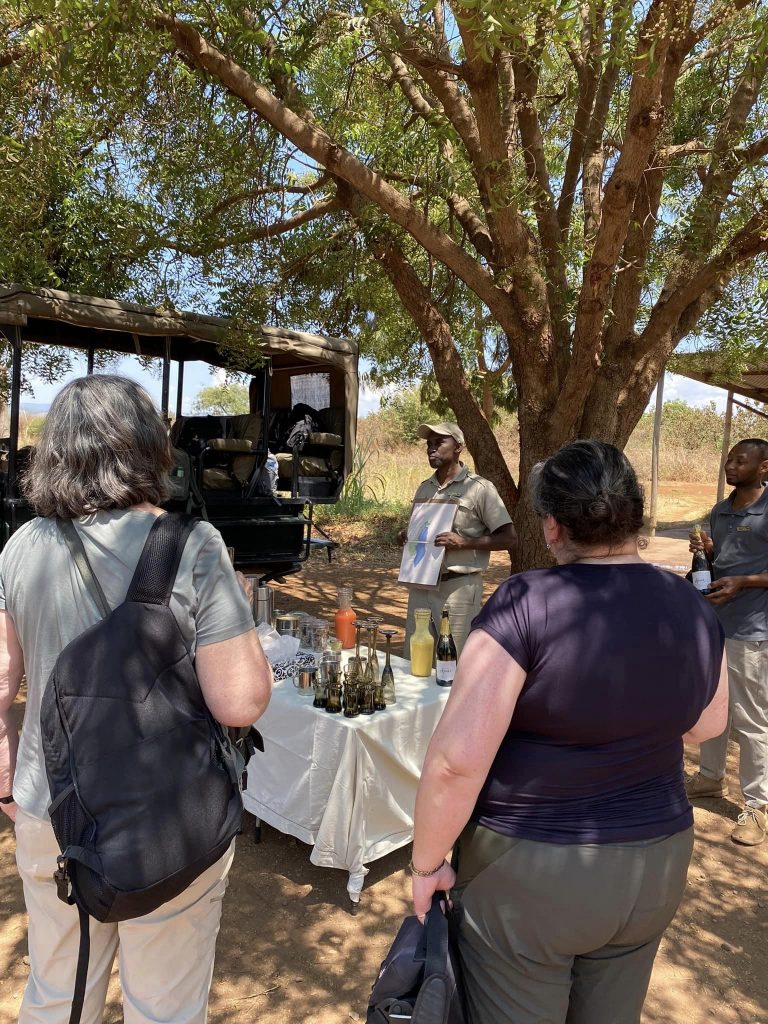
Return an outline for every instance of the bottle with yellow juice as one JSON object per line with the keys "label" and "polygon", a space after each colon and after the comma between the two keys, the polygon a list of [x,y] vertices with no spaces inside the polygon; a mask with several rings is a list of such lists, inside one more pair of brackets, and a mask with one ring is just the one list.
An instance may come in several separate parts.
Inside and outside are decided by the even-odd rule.
{"label": "bottle with yellow juice", "polygon": [[434,639],[429,629],[431,618],[431,613],[429,609],[418,608],[414,613],[416,627],[410,641],[411,675],[425,677],[431,676],[434,658]]}

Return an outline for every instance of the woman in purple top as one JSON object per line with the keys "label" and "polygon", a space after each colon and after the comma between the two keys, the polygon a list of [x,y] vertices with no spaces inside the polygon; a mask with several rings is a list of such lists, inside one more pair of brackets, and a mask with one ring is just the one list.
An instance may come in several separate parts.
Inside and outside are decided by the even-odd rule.
{"label": "woman in purple top", "polygon": [[[722,733],[726,721],[727,691],[722,632],[711,608],[687,582],[642,560],[637,552],[644,500],[633,469],[619,449],[595,440],[569,444],[532,472],[531,495],[556,567],[513,575],[497,591],[474,622],[444,714],[429,747],[417,798],[412,862],[414,911],[423,916],[435,890],[451,889],[461,917],[459,940],[471,1024],[636,1024],[639,1020],[657,948],[682,896],[693,843],[692,811],[683,786],[683,739],[699,741]],[[454,845],[454,868],[443,860]]]}

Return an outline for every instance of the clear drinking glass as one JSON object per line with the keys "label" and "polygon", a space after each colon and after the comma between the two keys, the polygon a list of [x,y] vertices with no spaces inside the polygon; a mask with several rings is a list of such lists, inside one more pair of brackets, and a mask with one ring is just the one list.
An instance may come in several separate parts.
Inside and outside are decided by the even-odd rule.
{"label": "clear drinking glass", "polygon": [[391,646],[392,638],[397,635],[397,631],[393,629],[383,629],[379,632],[384,636],[386,641],[385,660],[385,666],[382,672],[381,681],[384,697],[385,705],[391,705],[396,703],[396,695],[394,675],[391,665]]}
{"label": "clear drinking glass", "polygon": [[348,672],[350,680],[355,682],[362,681],[365,669],[364,663],[360,653],[361,634],[363,629],[366,625],[365,621],[358,620],[355,624],[356,635],[355,640],[355,653],[348,663]]}

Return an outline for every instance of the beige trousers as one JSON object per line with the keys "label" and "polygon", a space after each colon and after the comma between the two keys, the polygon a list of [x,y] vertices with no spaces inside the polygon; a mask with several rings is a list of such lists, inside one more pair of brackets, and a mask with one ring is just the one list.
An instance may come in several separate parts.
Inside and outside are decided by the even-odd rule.
{"label": "beige trousers", "polygon": [[431,610],[435,631],[439,630],[443,607],[448,608],[452,633],[459,656],[468,636],[472,620],[481,611],[483,590],[482,573],[476,572],[446,579],[435,588],[423,589],[410,587],[407,613],[404,658],[410,658],[410,639],[415,629],[414,611],[418,608],[427,608]]}
{"label": "beige trousers", "polygon": [[729,682],[729,715],[727,727],[720,736],[702,743],[700,749],[700,769],[703,776],[720,780],[725,776],[728,738],[731,734],[740,746],[740,783],[747,806],[762,807],[768,805],[768,641],[741,641],[727,638],[726,648]]}
{"label": "beige trousers", "polygon": [[[133,920],[108,924],[90,920],[91,949],[82,1024],[97,1024],[102,1021],[109,979],[115,954],[119,951],[119,970],[123,999],[123,1021],[128,1024],[205,1024],[223,898],[234,853],[234,842],[227,853],[182,893],[150,914]],[[50,823],[18,810],[16,823],[17,859],[29,918],[28,933],[30,973],[20,1012],[18,1024],[68,1024],[72,999],[79,942],[79,921],[77,909],[58,900],[53,877],[59,849]]]}

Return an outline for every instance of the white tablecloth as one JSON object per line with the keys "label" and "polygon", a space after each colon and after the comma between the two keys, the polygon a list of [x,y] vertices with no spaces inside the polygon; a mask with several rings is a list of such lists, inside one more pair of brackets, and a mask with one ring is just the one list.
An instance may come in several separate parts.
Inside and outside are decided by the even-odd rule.
{"label": "white tablecloth", "polygon": [[249,765],[247,787],[242,796],[246,809],[280,831],[312,845],[310,861],[319,866],[346,869],[349,873],[348,891],[353,901],[358,901],[368,863],[404,846],[412,839],[413,813],[416,791],[427,747],[450,691],[436,684],[434,675],[421,679],[408,674],[409,662],[393,657],[391,661],[396,681],[397,703],[374,715],[349,718],[312,707],[312,697],[304,696],[287,680],[276,684],[268,709],[257,724],[264,738],[265,751],[254,755]]}

